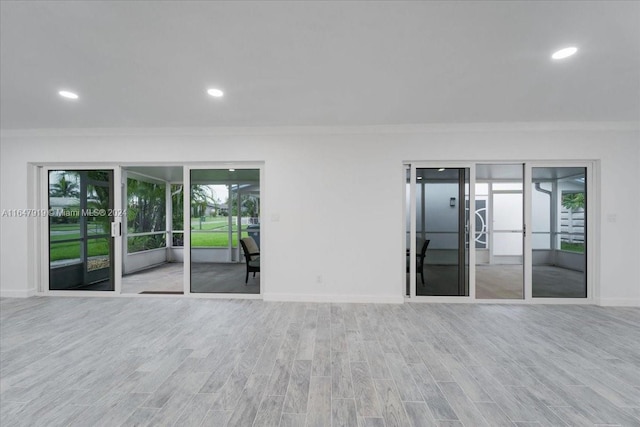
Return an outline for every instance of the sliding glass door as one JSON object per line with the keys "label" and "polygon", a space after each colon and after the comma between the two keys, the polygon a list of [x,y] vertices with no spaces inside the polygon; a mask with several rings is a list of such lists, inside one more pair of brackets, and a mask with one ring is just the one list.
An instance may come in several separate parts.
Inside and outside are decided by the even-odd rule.
{"label": "sliding glass door", "polygon": [[[260,294],[260,244],[260,169],[226,168],[224,169],[190,169],[190,182],[189,200],[190,224],[190,293],[201,293]],[[250,249],[251,255],[248,255],[242,246],[243,241]]]}
{"label": "sliding glass door", "polygon": [[[415,221],[414,233],[408,232],[407,269],[408,277],[414,277],[415,296],[469,296],[469,255],[468,251],[469,233],[469,168],[415,168],[415,184],[410,187],[409,209],[413,206]],[[413,239],[416,245],[411,245]]]}
{"label": "sliding glass door", "polygon": [[[519,163],[469,163],[467,167],[438,167],[434,164],[405,165],[405,205],[406,295],[410,297],[467,296],[481,300],[514,300],[587,298],[591,296],[587,267],[595,261],[588,251],[589,209],[593,209],[593,196],[589,198],[590,168],[588,164],[577,162],[559,163],[523,162]],[[472,252],[469,236],[473,226]]]}
{"label": "sliding glass door", "polygon": [[586,260],[587,250],[587,200],[586,167],[533,167],[531,176],[532,210],[532,297],[537,298],[587,298],[587,264]]}
{"label": "sliding glass door", "polygon": [[114,246],[111,227],[114,217],[114,191],[113,170],[49,170],[48,174],[49,242],[49,290],[113,291],[115,287],[114,278]]}
{"label": "sliding glass door", "polygon": [[524,207],[523,186],[524,164],[477,164],[476,169],[476,201],[481,200],[485,202],[480,215],[476,214],[476,224],[483,224],[483,229],[476,232],[476,241],[482,241],[481,249],[476,246],[476,299],[524,299]]}

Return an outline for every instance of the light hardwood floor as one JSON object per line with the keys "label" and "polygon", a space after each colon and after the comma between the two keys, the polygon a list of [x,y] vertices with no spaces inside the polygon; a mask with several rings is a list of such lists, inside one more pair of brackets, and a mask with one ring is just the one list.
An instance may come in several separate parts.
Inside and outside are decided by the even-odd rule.
{"label": "light hardwood floor", "polygon": [[283,426],[585,426],[598,424],[640,426],[640,310],[632,308],[604,308],[588,306],[562,306],[407,304],[402,305],[269,303],[258,300],[212,300],[177,298],[82,298],[38,297],[0,300],[1,355],[0,422],[2,426]]}

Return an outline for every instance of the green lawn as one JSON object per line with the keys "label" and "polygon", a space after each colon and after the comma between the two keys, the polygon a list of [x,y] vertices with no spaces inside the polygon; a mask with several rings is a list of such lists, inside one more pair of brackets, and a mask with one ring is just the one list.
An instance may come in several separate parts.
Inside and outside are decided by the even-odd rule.
{"label": "green lawn", "polygon": [[68,231],[79,230],[80,225],[78,224],[80,223],[73,223],[71,224],[51,224],[50,226],[52,231]]}
{"label": "green lawn", "polygon": [[[216,230],[217,231],[228,231],[228,221],[227,217],[206,217],[205,221],[200,222],[199,218],[191,219],[191,229],[195,231],[201,230],[206,231]],[[237,230],[237,226],[235,222],[231,225],[233,230]]]}
{"label": "green lawn", "polygon": [[[50,238],[51,242],[56,241],[74,239],[80,239],[80,224],[52,224],[50,228]],[[104,234],[109,234],[109,231],[104,231],[101,224],[88,224],[87,230],[89,235]]]}
{"label": "green lawn", "polygon": [[[228,232],[220,233],[214,233],[208,232],[200,233],[195,230],[191,232],[191,247],[228,247]],[[232,243],[235,248],[238,244],[237,235],[235,231],[232,237]],[[243,232],[243,237],[246,237],[247,234]]]}
{"label": "green lawn", "polygon": [[[191,247],[211,247],[224,248],[228,247],[228,217],[208,217],[201,224],[199,219],[192,219]],[[80,241],[72,242],[56,243],[57,241],[73,239],[80,239],[79,224],[51,224],[51,232],[68,232],[63,234],[50,234],[50,261],[54,261],[70,259],[78,259],[80,255]],[[106,239],[90,240],[89,251],[89,256],[107,255],[110,251]],[[145,250],[145,247],[136,244],[141,242],[132,242],[130,242],[130,253],[141,250]],[[235,248],[238,244],[237,233],[237,225],[233,225],[232,243]],[[247,225],[242,225],[243,237],[247,236]],[[94,228],[90,233],[101,232]]]}
{"label": "green lawn", "polygon": [[[54,233],[50,235],[50,261],[55,261],[73,259],[80,259],[80,241],[59,243],[55,243],[62,240],[80,239],[80,223],[73,224],[50,224],[50,231]],[[88,243],[88,256],[91,257],[109,254],[109,246],[107,238],[100,238],[96,239],[90,239]],[[90,224],[88,226],[89,235],[102,234],[108,234],[103,231],[101,224]],[[66,232],[62,234],[57,234],[57,232]]]}
{"label": "green lawn", "polygon": [[79,232],[77,233],[70,234],[54,235],[50,235],[50,241],[53,242],[64,240],[75,239],[80,239],[80,234]]}
{"label": "green lawn", "polygon": [[[51,243],[50,248],[50,261],[54,261],[72,259],[80,259],[80,242],[66,242],[64,243]],[[89,240],[88,253],[89,257],[109,254],[109,246],[106,239]]]}
{"label": "green lawn", "polygon": [[[207,217],[201,224],[198,218],[191,220],[191,247],[219,247],[226,248],[228,245],[228,217]],[[232,225],[232,244],[235,248],[238,244],[237,233],[237,224]],[[242,237],[247,236],[246,231],[248,226],[242,225]]]}
{"label": "green lawn", "polygon": [[584,253],[584,244],[580,243],[561,242],[561,250],[566,251],[580,253]]}

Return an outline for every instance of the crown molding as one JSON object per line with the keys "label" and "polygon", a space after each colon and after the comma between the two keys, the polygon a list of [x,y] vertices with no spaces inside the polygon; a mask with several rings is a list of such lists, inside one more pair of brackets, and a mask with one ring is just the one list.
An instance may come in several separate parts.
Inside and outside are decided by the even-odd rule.
{"label": "crown molding", "polygon": [[562,131],[640,131],[640,122],[626,121],[609,121],[607,122],[516,122],[494,123],[458,123],[387,125],[363,126],[271,126],[249,127],[221,127],[201,128],[197,127],[183,128],[106,128],[30,129],[0,129],[0,137],[5,138],[77,137],[152,137],[185,136],[197,137],[225,135],[259,136],[282,135],[360,135],[393,134],[450,133],[485,132],[539,132]]}

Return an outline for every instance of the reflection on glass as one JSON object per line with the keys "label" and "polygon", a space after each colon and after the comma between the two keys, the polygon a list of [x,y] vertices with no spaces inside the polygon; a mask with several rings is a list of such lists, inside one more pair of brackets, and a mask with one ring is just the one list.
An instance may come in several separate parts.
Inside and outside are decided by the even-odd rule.
{"label": "reflection on glass", "polygon": [[417,168],[416,197],[416,296],[468,296],[468,235],[468,169]]}
{"label": "reflection on glass", "polygon": [[477,166],[476,187],[476,246],[476,299],[524,299],[523,242],[523,164],[482,164]]}
{"label": "reflection on glass", "polygon": [[50,267],[54,268],[69,264],[81,263],[81,249],[79,241],[69,241],[61,243],[52,242],[50,244]]}
{"label": "reflection on glass", "polygon": [[586,169],[581,167],[549,167],[537,168],[533,167],[532,172],[532,287],[533,297],[578,298],[587,298],[586,277],[586,241],[587,207]]}
{"label": "reflection on glass", "polygon": [[88,255],[87,270],[91,271],[108,268],[110,267],[110,238],[97,238],[95,239],[89,239],[87,243]]}
{"label": "reflection on glass", "polygon": [[[240,238],[252,237],[259,251],[260,243],[260,210],[259,169],[200,169],[191,171],[190,206],[191,222],[191,293],[260,293],[260,278],[258,273],[250,276],[245,284],[246,263],[243,252],[239,243]],[[174,244],[179,242],[180,234],[174,232]]]}
{"label": "reflection on glass", "polygon": [[113,187],[112,171],[104,170],[58,170],[49,172],[49,195],[48,199],[50,212],[49,219],[49,290],[113,290],[112,261],[112,240],[110,236],[110,225],[113,219],[109,214],[113,207],[112,201]]}

